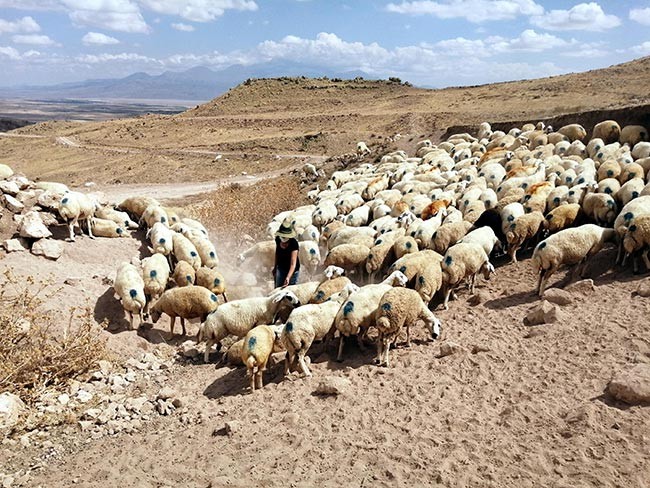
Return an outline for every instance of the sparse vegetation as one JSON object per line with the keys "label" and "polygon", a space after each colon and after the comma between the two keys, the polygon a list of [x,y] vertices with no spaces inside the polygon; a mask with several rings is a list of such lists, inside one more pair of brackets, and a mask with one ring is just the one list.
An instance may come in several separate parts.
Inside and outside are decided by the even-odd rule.
{"label": "sparse vegetation", "polygon": [[0,287],[0,391],[7,391],[17,394],[27,403],[34,401],[49,387],[59,387],[87,372],[101,359],[106,356],[106,345],[99,328],[93,323],[91,311],[87,309],[78,309],[71,312],[68,322],[63,328],[58,325],[52,315],[43,309],[44,302],[58,291],[51,288],[51,283],[45,281],[38,283],[31,276],[23,280],[17,279],[10,271],[6,271]]}

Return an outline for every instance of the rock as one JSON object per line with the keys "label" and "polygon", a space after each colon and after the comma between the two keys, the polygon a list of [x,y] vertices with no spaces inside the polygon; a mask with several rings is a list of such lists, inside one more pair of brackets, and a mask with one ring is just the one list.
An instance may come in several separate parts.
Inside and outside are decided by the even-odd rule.
{"label": "rock", "polygon": [[40,239],[34,243],[31,250],[32,254],[39,256],[43,256],[49,259],[56,260],[62,256],[63,252],[63,247],[61,243],[57,241],[50,239]]}
{"label": "rock", "polygon": [[178,398],[174,398],[172,401],[172,405],[177,409],[179,409],[183,407],[185,403],[182,399]]}
{"label": "rock", "polygon": [[59,395],[57,399],[61,405],[66,405],[69,403],[70,399],[69,395],[64,393],[64,394]]}
{"label": "rock", "polygon": [[54,211],[58,211],[59,205],[62,195],[46,190],[38,196],[37,201],[38,205],[46,209]]}
{"label": "rock", "polygon": [[5,194],[3,197],[4,205],[7,209],[13,213],[20,213],[24,209],[24,205],[14,197],[10,195]]}
{"label": "rock", "polygon": [[141,406],[140,412],[143,417],[143,418],[150,415],[154,412],[154,404],[148,401]]}
{"label": "rock", "polygon": [[53,236],[49,230],[43,223],[38,213],[39,212],[31,211],[25,214],[20,224],[19,231],[20,236],[35,239],[40,239]]}
{"label": "rock", "polygon": [[98,408],[93,408],[86,410],[83,415],[83,418],[93,420],[97,420],[102,413],[102,411]]}
{"label": "rock", "polygon": [[320,395],[337,395],[344,394],[352,385],[349,379],[343,377],[331,376],[325,376],[320,382],[314,392]]}
{"label": "rock", "polygon": [[26,410],[26,406],[19,397],[11,393],[7,392],[0,394],[0,431],[13,428],[18,422],[21,416]]}
{"label": "rock", "polygon": [[77,422],[77,424],[82,432],[84,432],[90,429],[94,423],[91,421],[86,421],[82,420]]}
{"label": "rock", "polygon": [[2,488],[10,488],[12,487],[15,480],[13,476],[6,476],[2,481]]}
{"label": "rock", "polygon": [[234,420],[232,421],[226,422],[224,428],[227,435],[231,436],[233,435],[240,430],[241,430],[241,422]]}
{"label": "rock", "polygon": [[569,292],[558,288],[551,288],[544,291],[543,298],[549,302],[562,306],[570,304],[573,302],[573,298]]}
{"label": "rock", "polygon": [[15,238],[13,239],[9,239],[5,241],[3,245],[5,249],[8,253],[11,252],[17,252],[24,251],[29,249],[29,245],[25,239],[21,238]]}
{"label": "rock", "polygon": [[650,280],[646,280],[640,284],[637,290],[637,294],[642,297],[650,297]]}
{"label": "rock", "polygon": [[639,364],[626,371],[619,372],[610,382],[608,386],[609,393],[615,398],[621,401],[631,404],[650,404],[650,365],[646,364]]}
{"label": "rock", "polygon": [[580,294],[585,295],[589,295],[596,290],[592,279],[581,280],[570,284],[563,289],[568,292]]}
{"label": "rock", "polygon": [[4,181],[0,181],[0,192],[15,197],[16,195],[20,190],[20,189],[17,183],[13,181],[6,181],[2,180]]}
{"label": "rock", "polygon": [[11,179],[10,181],[16,184],[20,190],[23,190],[28,188],[32,186],[32,182],[24,176],[20,175],[14,175]]}
{"label": "rock", "polygon": [[540,304],[534,306],[528,313],[524,320],[524,325],[531,326],[550,323],[554,323],[558,317],[558,306],[543,299]]}
{"label": "rock", "polygon": [[28,190],[24,191],[20,190],[15,196],[15,198],[19,201],[24,204],[28,201],[36,198],[36,193],[32,190]]}
{"label": "rock", "polygon": [[464,351],[465,349],[464,347],[458,344],[451,341],[444,341],[440,346],[440,353],[438,357],[440,358],[452,355]]}
{"label": "rock", "polygon": [[85,390],[81,389],[77,391],[76,396],[77,401],[81,403],[86,403],[92,399],[93,398],[93,394]]}
{"label": "rock", "polygon": [[291,426],[295,426],[299,424],[300,418],[299,414],[295,413],[287,413],[282,420],[285,423]]}
{"label": "rock", "polygon": [[158,399],[156,402],[156,409],[160,415],[169,415],[174,412],[174,408],[172,404],[169,400]]}
{"label": "rock", "polygon": [[112,368],[112,363],[106,360],[100,360],[96,363],[102,373],[105,375],[109,374]]}
{"label": "rock", "polygon": [[69,277],[64,280],[64,284],[75,287],[77,287],[81,286],[81,278],[75,277]]}
{"label": "rock", "polygon": [[169,387],[163,387],[159,392],[157,396],[158,399],[165,400],[175,397],[176,393],[176,392],[173,388]]}
{"label": "rock", "polygon": [[56,217],[56,216],[49,212],[42,211],[38,212],[37,212],[43,223],[46,227],[57,225],[59,223]]}
{"label": "rock", "polygon": [[195,358],[201,354],[197,347],[196,341],[189,340],[184,342],[179,346],[179,350],[182,355],[187,358]]}

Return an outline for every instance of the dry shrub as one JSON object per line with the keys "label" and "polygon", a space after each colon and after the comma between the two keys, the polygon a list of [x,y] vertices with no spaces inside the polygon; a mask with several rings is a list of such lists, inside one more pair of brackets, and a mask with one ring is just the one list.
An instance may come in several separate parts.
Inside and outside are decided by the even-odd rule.
{"label": "dry shrub", "polygon": [[32,277],[18,279],[10,271],[6,271],[0,287],[0,391],[9,391],[15,393],[28,403],[34,402],[48,387],[59,387],[87,372],[101,359],[106,356],[106,342],[101,335],[101,329],[92,321],[92,313],[90,309],[73,309],[63,332],[57,327],[51,314],[43,310],[43,303],[59,290],[49,291],[52,283],[44,282],[36,283]]}

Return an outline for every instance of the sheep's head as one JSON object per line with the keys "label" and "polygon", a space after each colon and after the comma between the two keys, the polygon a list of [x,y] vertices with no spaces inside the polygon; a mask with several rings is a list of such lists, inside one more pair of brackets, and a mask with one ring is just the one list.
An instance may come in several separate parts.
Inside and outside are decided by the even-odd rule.
{"label": "sheep's head", "polygon": [[273,295],[272,302],[276,304],[285,304],[295,308],[296,307],[300,307],[301,303],[297,296],[293,292],[286,290],[282,290]]}
{"label": "sheep's head", "polygon": [[437,339],[440,335],[441,331],[441,324],[440,320],[432,313],[428,321],[427,319],[427,325],[430,331],[433,340]]}
{"label": "sheep's head", "polygon": [[344,272],[346,271],[342,268],[337,266],[331,265],[324,270],[324,276],[329,280],[330,280],[336,277],[343,276]]}
{"label": "sheep's head", "polygon": [[490,275],[495,274],[496,274],[496,272],[494,267],[489,261],[485,261],[487,262],[482,266],[482,270],[485,280],[489,279]]}
{"label": "sheep's head", "polygon": [[155,308],[153,308],[150,312],[150,317],[152,321],[153,324],[157,323],[160,318],[162,314],[163,313],[159,310]]}

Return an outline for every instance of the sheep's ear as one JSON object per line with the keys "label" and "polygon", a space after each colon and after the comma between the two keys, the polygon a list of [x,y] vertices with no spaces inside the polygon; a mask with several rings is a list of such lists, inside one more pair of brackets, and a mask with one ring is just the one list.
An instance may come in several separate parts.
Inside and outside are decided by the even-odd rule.
{"label": "sheep's ear", "polygon": [[273,303],[277,303],[281,301],[286,295],[286,293],[284,292],[278,292],[273,298]]}

